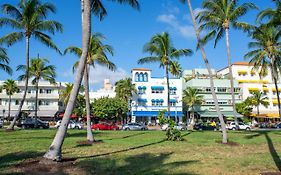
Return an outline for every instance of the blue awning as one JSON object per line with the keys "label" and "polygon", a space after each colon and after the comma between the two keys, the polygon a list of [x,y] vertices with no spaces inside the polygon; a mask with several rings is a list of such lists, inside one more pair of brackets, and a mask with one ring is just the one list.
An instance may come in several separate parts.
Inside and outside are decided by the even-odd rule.
{"label": "blue awning", "polygon": [[[133,115],[137,117],[157,117],[158,115],[158,111],[133,111]],[[174,111],[170,111],[170,116],[174,117],[175,116],[181,117],[183,116],[183,112],[181,111],[176,111],[178,112]],[[168,116],[168,112],[167,113],[166,111],[165,116]]]}
{"label": "blue awning", "polygon": [[143,86],[142,89],[146,89],[146,86]]}
{"label": "blue awning", "polygon": [[164,87],[162,86],[152,86],[151,89],[154,90],[164,90]]}
{"label": "blue awning", "polygon": [[138,89],[142,89],[142,87],[140,86],[138,86]]}
{"label": "blue awning", "polygon": [[170,99],[170,103],[176,103],[178,101],[175,99]]}
{"label": "blue awning", "polygon": [[138,89],[146,89],[146,87],[144,86],[138,86]]}
{"label": "blue awning", "polygon": [[138,102],[147,102],[147,99],[138,98]]}
{"label": "blue awning", "polygon": [[154,102],[157,100],[153,99],[150,101]]}
{"label": "blue awning", "polygon": [[164,100],[162,99],[158,100],[161,102],[164,102]]}

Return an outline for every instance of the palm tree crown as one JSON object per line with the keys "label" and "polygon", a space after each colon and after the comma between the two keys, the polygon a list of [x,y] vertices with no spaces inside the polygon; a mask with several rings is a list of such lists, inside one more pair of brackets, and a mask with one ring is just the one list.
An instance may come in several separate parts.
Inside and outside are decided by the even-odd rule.
{"label": "palm tree crown", "polygon": [[198,95],[198,91],[199,90],[189,87],[183,91],[183,101],[187,106],[191,108],[192,111],[194,107],[194,106],[199,105],[201,105],[203,102],[203,97],[202,95]]}
{"label": "palm tree crown", "polygon": [[268,98],[265,93],[258,91],[254,91],[250,92],[252,96],[250,98],[249,96],[247,100],[249,100],[251,104],[257,107],[257,115],[259,115],[259,105],[262,105],[266,107],[269,105]]}
{"label": "palm tree crown", "polygon": [[116,97],[123,99],[127,102],[133,95],[133,94],[137,92],[135,85],[136,84],[132,84],[132,79],[130,78],[125,78],[127,79],[118,80],[120,81],[116,82],[115,86],[116,86],[115,90],[116,94]]}
{"label": "palm tree crown", "polygon": [[56,31],[63,32],[62,26],[59,22],[52,20],[46,20],[47,14],[51,12],[55,13],[55,8],[52,4],[48,3],[42,3],[38,0],[26,0],[28,1],[21,0],[17,6],[15,6],[8,4],[3,4],[0,11],[10,17],[4,17],[0,18],[0,28],[4,25],[8,25],[17,30],[16,32],[13,32],[2,37],[0,41],[5,43],[10,46],[17,42],[22,40],[26,37],[29,38],[32,36],[39,41],[44,44],[51,48],[56,49],[54,50],[59,51],[56,45],[52,42],[51,37],[43,32],[48,32],[54,35]]}
{"label": "palm tree crown", "polygon": [[6,72],[11,75],[12,73],[12,69],[8,66],[9,60],[8,55],[7,57],[7,53],[5,49],[0,47],[0,69],[4,70]]}
{"label": "palm tree crown", "polygon": [[277,7],[275,8],[277,9],[268,8],[260,12],[257,17],[257,21],[260,22],[265,18],[268,18],[269,19],[268,24],[271,24],[275,26],[279,26],[280,28],[281,22],[281,1],[279,0],[275,0],[275,3]]}
{"label": "palm tree crown", "polygon": [[9,79],[4,82],[2,87],[1,88],[5,90],[7,95],[10,96],[19,91],[19,89],[15,81],[11,79]]}
{"label": "palm tree crown", "polygon": [[243,16],[251,9],[257,9],[257,7],[252,3],[244,3],[240,6],[238,6],[236,1],[232,0],[207,0],[202,3],[203,10],[199,12],[196,18],[199,20],[200,25],[199,29],[202,30],[208,30],[209,32],[206,36],[201,39],[202,44],[204,44],[208,41],[214,38],[215,38],[214,48],[215,46],[216,48],[217,43],[225,34],[225,30],[230,28],[232,25],[232,27],[237,29],[241,29],[245,31],[248,31],[253,27],[247,23],[243,22],[239,22],[238,19]]}

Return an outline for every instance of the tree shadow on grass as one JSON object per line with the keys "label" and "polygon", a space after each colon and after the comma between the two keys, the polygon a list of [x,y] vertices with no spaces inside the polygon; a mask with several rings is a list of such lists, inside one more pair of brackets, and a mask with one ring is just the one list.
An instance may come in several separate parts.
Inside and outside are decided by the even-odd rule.
{"label": "tree shadow on grass", "polygon": [[276,166],[281,173],[281,160],[275,148],[271,138],[270,137],[268,133],[271,131],[255,131],[255,134],[247,136],[245,136],[245,138],[250,139],[264,135],[267,142],[270,153],[273,160]]}
{"label": "tree shadow on grass", "polygon": [[0,157],[0,169],[15,165],[16,164],[19,162],[26,160],[26,159],[35,158],[43,155],[43,153],[41,152],[27,151],[29,152],[22,152],[10,153]]}
{"label": "tree shadow on grass", "polygon": [[198,160],[182,161],[166,162],[172,153],[164,153],[158,154],[144,153],[137,155],[129,156],[121,159],[121,161],[119,157],[116,158],[111,156],[101,157],[95,157],[83,160],[79,162],[79,167],[91,174],[104,174],[125,175],[129,174],[136,175],[153,175],[151,174],[158,175],[166,175],[170,174],[183,175],[191,175],[195,173],[186,172],[188,164],[193,164],[199,162]]}
{"label": "tree shadow on grass", "polygon": [[132,137],[146,134],[145,132],[139,132],[141,133],[137,133],[124,136],[120,137],[111,138],[107,139],[102,139],[105,140],[111,140],[120,139],[124,139]]}

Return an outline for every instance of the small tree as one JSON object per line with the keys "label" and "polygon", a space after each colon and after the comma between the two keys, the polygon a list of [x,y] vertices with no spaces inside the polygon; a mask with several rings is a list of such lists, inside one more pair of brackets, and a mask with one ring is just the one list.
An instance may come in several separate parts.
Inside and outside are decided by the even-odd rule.
{"label": "small tree", "polygon": [[248,101],[249,100],[251,105],[256,107],[257,111],[257,116],[259,116],[259,106],[262,105],[266,107],[269,105],[268,98],[265,93],[264,93],[260,91],[252,91],[250,92],[252,96],[248,97]]}

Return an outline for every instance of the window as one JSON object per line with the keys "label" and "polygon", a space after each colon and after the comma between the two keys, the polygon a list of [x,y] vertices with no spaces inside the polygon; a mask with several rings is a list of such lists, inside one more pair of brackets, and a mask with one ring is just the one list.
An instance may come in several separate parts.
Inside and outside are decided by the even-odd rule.
{"label": "window", "polygon": [[52,89],[47,89],[46,92],[47,94],[51,94],[52,93]]}
{"label": "window", "polygon": [[162,93],[163,93],[163,90],[152,90],[152,93],[157,93],[155,94]]}
{"label": "window", "polygon": [[218,87],[217,90],[219,92],[227,92],[227,88],[223,87]]}
{"label": "window", "polygon": [[152,106],[163,106],[163,104],[164,100],[162,99],[158,100],[160,99],[155,99],[157,100],[153,99],[152,102]]}
{"label": "window", "polygon": [[206,88],[206,92],[211,92],[211,88]]}
{"label": "window", "polygon": [[19,105],[19,100],[15,100],[15,105]]}
{"label": "window", "polygon": [[176,106],[176,102],[170,102],[170,106]]}
{"label": "window", "polygon": [[138,82],[139,80],[139,73],[136,73],[135,76],[135,81]]}
{"label": "window", "polygon": [[148,80],[148,74],[146,73],[144,73],[144,82],[147,82]]}
{"label": "window", "polygon": [[42,94],[43,93],[43,89],[39,89],[39,93]]}
{"label": "window", "polygon": [[240,92],[240,88],[234,88],[234,92],[237,92],[235,93]]}
{"label": "window", "polygon": [[28,94],[31,94],[31,89],[28,89]]}
{"label": "window", "polygon": [[144,86],[139,86],[138,89],[138,94],[145,94],[146,92],[146,87]]}
{"label": "window", "polygon": [[144,77],[143,73],[140,73],[139,77],[139,81],[142,82],[144,81]]}

